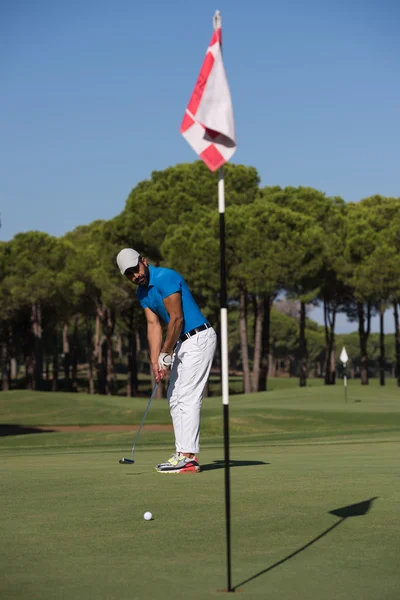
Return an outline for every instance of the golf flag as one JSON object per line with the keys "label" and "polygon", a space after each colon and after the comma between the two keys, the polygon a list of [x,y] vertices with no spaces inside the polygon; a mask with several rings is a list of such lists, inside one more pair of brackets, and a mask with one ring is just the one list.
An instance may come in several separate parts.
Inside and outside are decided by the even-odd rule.
{"label": "golf flag", "polygon": [[180,131],[183,136],[212,172],[223,166],[232,157],[236,149],[236,142],[232,102],[222,57],[222,39],[221,18],[217,10],[214,20],[214,31],[197,81],[182,122]]}
{"label": "golf flag", "polygon": [[343,347],[340,355],[340,359],[342,363],[346,364],[348,361],[348,356],[345,347]]}

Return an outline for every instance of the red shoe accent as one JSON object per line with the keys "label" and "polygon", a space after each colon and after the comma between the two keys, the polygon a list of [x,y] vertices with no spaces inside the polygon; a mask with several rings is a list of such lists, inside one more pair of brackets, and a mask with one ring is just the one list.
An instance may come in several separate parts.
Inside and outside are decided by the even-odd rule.
{"label": "red shoe accent", "polygon": [[200,471],[200,467],[199,465],[189,464],[179,470],[179,473],[196,473]]}

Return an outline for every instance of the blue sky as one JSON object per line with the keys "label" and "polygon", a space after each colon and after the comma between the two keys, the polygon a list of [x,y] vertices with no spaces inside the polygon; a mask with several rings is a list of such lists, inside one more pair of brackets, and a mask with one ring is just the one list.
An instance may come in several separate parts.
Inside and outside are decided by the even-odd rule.
{"label": "blue sky", "polygon": [[[398,71],[400,43],[398,33],[400,5],[396,0],[317,0],[243,1],[231,0],[191,2],[156,0],[152,2],[95,0],[0,0],[0,205],[1,219],[0,240],[8,240],[21,231],[36,229],[58,236],[96,219],[110,219],[123,210],[130,189],[157,169],[195,160],[195,154],[179,134],[179,127],[212,33],[213,11],[220,9],[223,21],[224,59],[234,104],[238,148],[233,161],[257,167],[263,185],[309,185],[352,202],[375,193],[400,197],[399,170],[400,108],[400,82]],[[355,329],[340,318],[338,331]],[[386,328],[391,329],[393,318],[389,315]]]}

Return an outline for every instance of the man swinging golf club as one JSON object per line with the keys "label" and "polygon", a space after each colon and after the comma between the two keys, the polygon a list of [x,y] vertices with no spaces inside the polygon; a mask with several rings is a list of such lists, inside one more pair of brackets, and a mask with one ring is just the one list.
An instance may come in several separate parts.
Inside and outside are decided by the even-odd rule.
{"label": "man swinging golf club", "polygon": [[[163,379],[171,369],[167,396],[174,429],[176,451],[167,461],[156,466],[158,473],[195,473],[201,471],[198,459],[200,431],[200,415],[203,393],[210,371],[216,347],[216,333],[199,309],[183,277],[174,270],[150,265],[137,251],[131,248],[124,248],[118,254],[117,263],[121,273],[138,286],[137,295],[144,310],[147,321],[147,334],[150,352],[151,367],[157,382]],[[164,342],[161,322],[168,324]]]}

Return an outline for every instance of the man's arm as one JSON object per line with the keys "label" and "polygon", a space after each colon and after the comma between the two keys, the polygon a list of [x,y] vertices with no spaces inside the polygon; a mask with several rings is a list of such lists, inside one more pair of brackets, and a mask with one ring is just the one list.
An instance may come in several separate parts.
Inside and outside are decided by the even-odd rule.
{"label": "man's arm", "polygon": [[172,354],[174,347],[182,332],[183,317],[181,293],[176,292],[163,299],[165,307],[170,317],[167,329],[166,338],[160,351],[170,354]]}
{"label": "man's arm", "polygon": [[159,371],[158,359],[160,354],[162,341],[162,328],[158,317],[150,308],[145,308],[144,310],[147,321],[147,335],[150,353],[150,358],[152,370],[157,382],[161,379]]}

